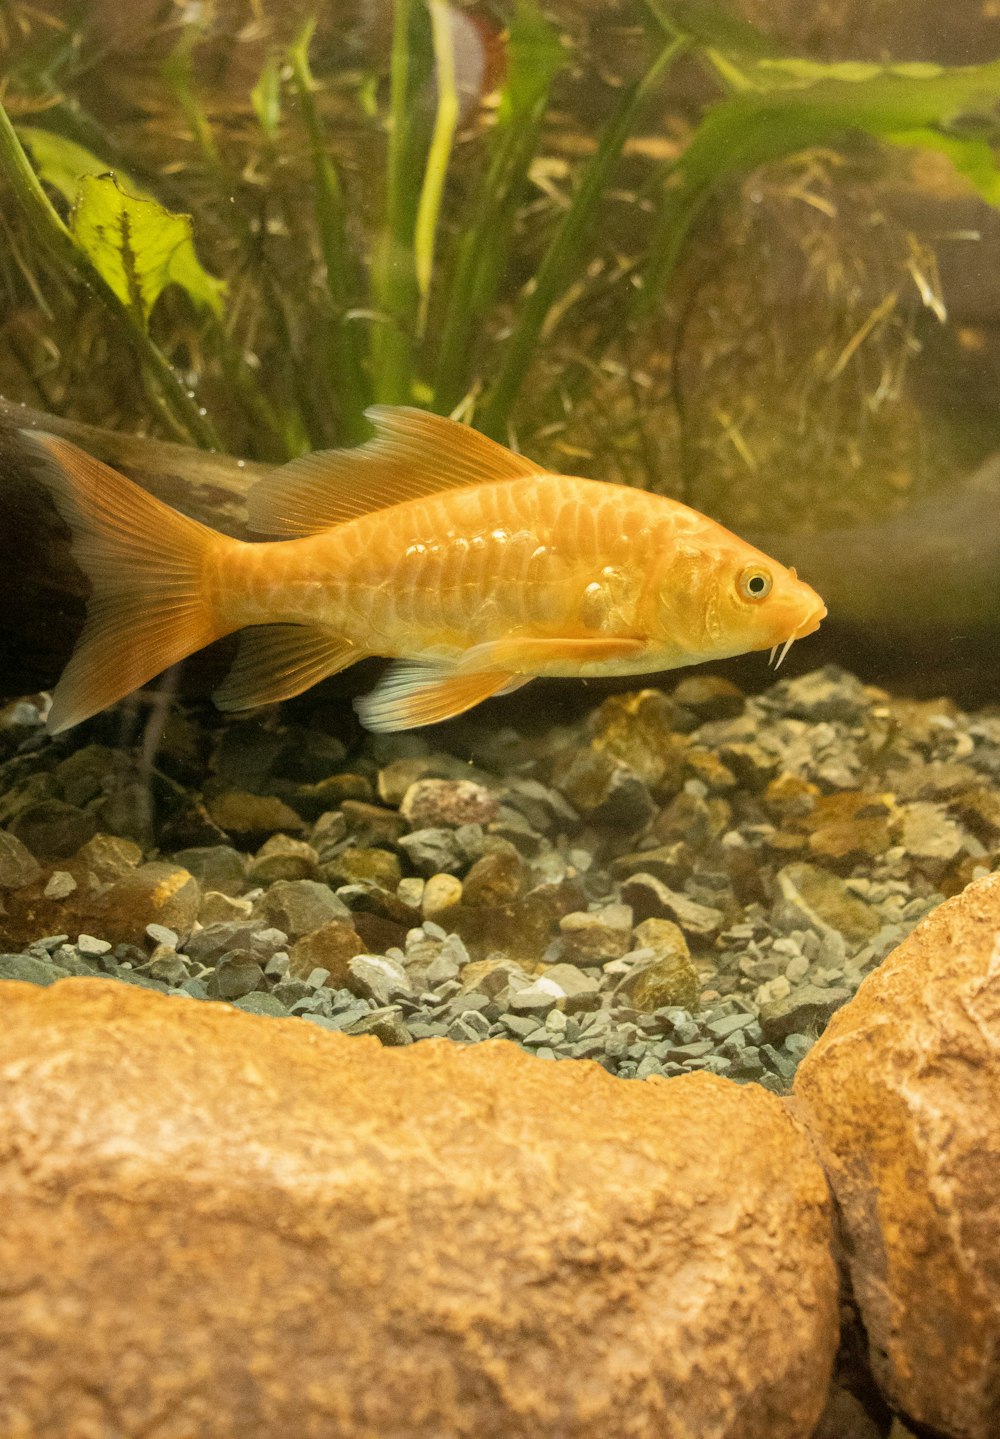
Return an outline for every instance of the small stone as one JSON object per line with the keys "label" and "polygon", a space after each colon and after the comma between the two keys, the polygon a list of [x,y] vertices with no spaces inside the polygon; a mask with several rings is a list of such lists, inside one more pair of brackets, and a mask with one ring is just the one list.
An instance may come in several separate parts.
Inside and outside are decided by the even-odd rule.
{"label": "small stone", "polygon": [[293,835],[301,833],[306,827],[300,816],[278,797],[253,794],[245,791],[228,790],[207,801],[207,809],[212,820],[225,832],[248,840],[280,832]]}
{"label": "small stone", "polygon": [[744,1030],[756,1022],[754,1013],[738,1012],[733,1014],[723,1015],[713,1019],[705,1021],[704,1026],[717,1041],[723,1041]]}
{"label": "small stone", "polygon": [[210,997],[225,1000],[236,1000],[256,990],[266,988],[266,983],[261,966],[245,953],[236,952],[221,956],[206,984]]}
{"label": "small stone", "polygon": [[109,941],[95,937],[82,932],[78,937],[76,947],[82,955],[99,956],[110,952],[113,946]]}
{"label": "small stone", "polygon": [[288,797],[292,801],[296,812],[312,822],[318,819],[320,815],[346,803],[367,804],[375,798],[370,780],[364,775],[348,772],[329,775],[316,782],[297,785]]}
{"label": "small stone", "polygon": [[892,842],[887,822],[880,818],[855,818],[821,826],[810,833],[808,847],[811,856],[832,868],[845,872],[864,862],[873,860],[886,851]]}
{"label": "small stone", "polygon": [[692,747],[687,751],[685,763],[685,773],[702,783],[708,792],[718,794],[735,789],[738,783],[736,775],[730,767],[722,761],[714,751]]}
{"label": "small stone", "polygon": [[422,878],[414,876],[408,876],[400,879],[396,890],[397,898],[409,908],[414,909],[421,908],[425,887],[425,882]]}
{"label": "small stone", "polygon": [[899,798],[906,800],[942,800],[955,797],[968,790],[979,781],[978,772],[970,766],[959,762],[936,762],[917,766],[898,774],[894,773],[889,777]]}
{"label": "small stone", "polygon": [[560,790],[579,813],[597,825],[630,834],[646,828],[655,815],[656,809],[646,784],[630,767],[609,751],[589,748],[568,751],[557,759],[552,776],[554,786]]}
{"label": "small stone", "polygon": [[197,920],[201,899],[199,884],[190,872],[173,862],[153,861],[129,872],[106,892],[101,901],[101,923],[107,934],[116,942],[143,943],[148,923],[160,924],[184,937],[190,935]]}
{"label": "small stone", "polygon": [[483,786],[470,780],[433,779],[420,779],[409,787],[400,805],[400,812],[413,830],[432,828],[453,828],[466,824],[487,824],[495,818],[499,807],[497,798]]}
{"label": "small stone", "polygon": [[393,997],[412,995],[412,986],[404,968],[400,963],[384,956],[362,954],[354,957],[348,962],[348,988],[359,997],[373,999],[380,1005],[388,1005]]}
{"label": "small stone", "polygon": [[654,828],[657,837],[666,845],[682,841],[694,848],[702,848],[724,833],[730,826],[731,810],[726,800],[719,795],[708,799],[697,794],[683,791],[672,799],[670,803],[657,817]]}
{"label": "small stone", "polygon": [[199,923],[205,926],[221,922],[245,920],[250,917],[253,911],[253,902],[246,899],[231,897],[218,891],[210,891],[203,895],[198,914]]}
{"label": "small stone", "polygon": [[253,991],[234,999],[234,1006],[248,1013],[278,1017],[287,1016],[287,1010],[273,994],[261,991]]}
{"label": "small stone", "polygon": [[388,851],[380,848],[350,847],[342,850],[323,864],[323,878],[333,887],[357,883],[371,883],[382,889],[395,891],[400,882],[401,872],[398,858]]}
{"label": "small stone", "polygon": [[513,1014],[543,1017],[556,1006],[559,1000],[565,998],[564,993],[557,984],[549,982],[545,976],[510,994],[509,1007]]}
{"label": "small stone", "polygon": [[193,847],[177,851],[173,857],[176,863],[185,868],[197,878],[204,891],[214,891],[229,896],[239,895],[246,887],[246,859],[234,849],[225,845]]}
{"label": "small stone", "polygon": [[948,814],[945,806],[928,802],[918,802],[905,806],[902,826],[901,843],[918,868],[929,878],[936,879],[965,852],[966,844],[962,828]]}
{"label": "small stone", "polygon": [[442,828],[425,828],[400,837],[399,846],[406,854],[410,862],[422,875],[431,876],[437,873],[456,874],[465,867],[467,860],[454,831]]}
{"label": "small stone", "polygon": [[358,800],[345,800],[340,807],[348,830],[358,845],[363,847],[395,845],[405,833],[407,826],[405,818],[395,811]]}
{"label": "small stone", "polygon": [[247,867],[247,878],[250,884],[267,886],[279,880],[319,879],[318,855],[312,845],[285,834],[277,834],[266,840]]}
{"label": "small stone", "polygon": [[475,961],[465,964],[461,971],[462,990],[471,993],[478,993],[490,998],[494,998],[510,987],[522,989],[529,981],[525,971],[517,963],[501,957]]}
{"label": "small stone", "polygon": [[67,899],[77,888],[77,883],[73,875],[66,871],[55,870],[47,882],[43,892],[45,898],[57,900]]}
{"label": "small stone", "polygon": [[761,1006],[759,1020],[764,1036],[768,1043],[775,1045],[794,1032],[808,1030],[818,1033],[823,1029],[835,1011],[851,997],[852,991],[843,987],[821,988],[808,984],[792,991],[785,999],[777,999]]}
{"label": "small stone", "polygon": [[619,958],[629,951],[633,921],[632,911],[627,904],[613,904],[596,911],[572,912],[562,917],[559,922],[562,957],[571,963],[584,966],[597,965]]}
{"label": "small stone", "polygon": [[754,741],[723,744],[720,750],[720,757],[742,786],[754,792],[761,791],[774,776],[779,766],[777,758]]}
{"label": "small stone", "polygon": [[[512,1013],[503,1015],[500,1022],[505,1030],[516,1038],[523,1041],[540,1029],[538,1019],[532,1015],[521,1015]],[[603,1040],[600,1047],[603,1048]]]}
{"label": "small stone", "polygon": [[859,945],[876,935],[881,923],[871,908],[861,900],[852,896],[842,880],[827,871],[809,863],[801,862],[786,866],[776,875],[780,897],[774,911],[775,921],[785,929],[813,929],[821,935],[832,929],[840,933],[849,944]]}
{"label": "small stone", "polygon": [[166,926],[154,922],[146,926],[146,935],[156,945],[176,950],[180,938],[176,931]]}
{"label": "small stone", "polygon": [[16,838],[37,858],[59,859],[71,857],[96,834],[97,826],[93,815],[57,799],[46,799],[30,805],[20,811],[9,825],[9,834]]}
{"label": "small stone", "polygon": [[616,998],[626,999],[633,1008],[648,1013],[665,1008],[676,1008],[687,1011],[697,1008],[699,995],[699,980],[692,962],[684,934],[676,923],[652,917],[636,927],[635,937],[641,948],[654,951],[650,957],[633,965],[620,980],[615,990]]}
{"label": "small stone", "polygon": [[172,986],[179,986],[190,977],[189,969],[181,957],[173,949],[160,945],[152,954],[147,964],[142,967],[142,972],[147,974],[152,978]]}
{"label": "small stone", "polygon": [[600,1001],[600,988],[598,980],[585,974],[576,965],[560,963],[545,968],[544,979],[551,985],[555,985],[560,992],[556,999],[559,1013],[574,1014],[595,1009]]}
{"label": "small stone", "polygon": [[781,708],[789,715],[808,721],[837,721],[853,723],[863,718],[871,707],[871,702],[861,682],[854,676],[834,665],[829,665],[775,687],[775,699],[780,695]]}
{"label": "small stone", "polygon": [[638,872],[649,873],[669,886],[675,887],[684,883],[691,873],[693,864],[692,854],[687,845],[679,841],[672,844],[627,853],[612,860],[610,870],[613,878],[624,879]]}
{"label": "small stone", "polygon": [[0,830],[0,890],[17,890],[36,882],[41,877],[42,869],[27,847],[14,835],[6,831]]}
{"label": "small stone", "polygon": [[799,819],[811,814],[820,796],[819,786],[792,773],[781,773],[769,782],[762,797],[763,807],[770,818],[779,824],[791,819]]}
{"label": "small stone", "polygon": [[724,926],[725,917],[721,910],[698,903],[682,893],[672,890],[653,876],[639,872],[624,882],[621,891],[623,900],[631,905],[637,918],[641,920],[652,917],[673,919],[687,936],[706,942],[711,941]]}
{"label": "small stone", "polygon": [[364,947],[354,927],[342,918],[329,921],[300,938],[288,953],[288,971],[294,978],[304,978],[319,965],[328,970],[333,980],[333,988],[348,987],[349,961],[363,952]]}
{"label": "small stone", "polygon": [[620,760],[629,771],[661,796],[676,793],[682,785],[687,739],[674,731],[677,705],[660,690],[646,689],[641,691],[611,696],[600,705],[591,718],[593,751]]}
{"label": "small stone", "polygon": [[986,787],[977,787],[966,791],[953,800],[950,807],[977,838],[986,845],[994,845],[1000,836],[1000,792]]}
{"label": "small stone", "polygon": [[254,904],[253,916],[279,929],[293,942],[332,920],[349,918],[349,909],[326,884],[309,880],[277,881]]}
{"label": "small stone", "polygon": [[0,980],[12,980],[39,985],[48,985],[71,974],[69,969],[26,954],[0,954]]}
{"label": "small stone", "polygon": [[744,712],[746,701],[743,692],[733,683],[719,676],[707,675],[692,675],[684,678],[676,685],[672,697],[675,703],[691,711],[702,722],[739,717]]}
{"label": "small stone", "polygon": [[384,1006],[364,1014],[347,1027],[346,1032],[351,1035],[373,1034],[386,1047],[399,1047],[413,1043],[413,1038],[405,1024],[398,1006]]}
{"label": "small stone", "polygon": [[424,918],[439,921],[445,918],[461,904],[463,896],[463,882],[455,875],[443,873],[431,874],[425,883],[421,899],[421,907]]}
{"label": "small stone", "polygon": [[508,841],[498,842],[498,847],[486,853],[473,864],[465,878],[462,888],[462,901],[465,906],[492,908],[513,903],[519,896],[524,886],[526,874],[524,864],[516,849]]}

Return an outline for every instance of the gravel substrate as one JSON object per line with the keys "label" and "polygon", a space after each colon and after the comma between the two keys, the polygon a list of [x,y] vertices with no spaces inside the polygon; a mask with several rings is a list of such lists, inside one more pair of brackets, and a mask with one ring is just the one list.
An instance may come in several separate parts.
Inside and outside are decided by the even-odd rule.
{"label": "gravel substrate", "polygon": [[829,1016],[932,906],[1000,863],[1000,712],[962,713],[949,701],[896,700],[833,667],[782,682],[751,699],[723,679],[691,674],[669,691],[649,689],[606,699],[583,721],[527,736],[472,720],[418,735],[333,737],[319,708],[305,722],[276,710],[239,722],[174,710],[156,746],[116,747],[122,716],[104,716],[73,735],[47,740],[38,704],[20,703],[0,714],[0,946],[0,977],[45,984],[65,975],[110,975],[127,982],[403,1045],[437,1035],[465,1043],[504,1037],[545,1058],[591,1058],[624,1078],[705,1069],[783,1092]]}

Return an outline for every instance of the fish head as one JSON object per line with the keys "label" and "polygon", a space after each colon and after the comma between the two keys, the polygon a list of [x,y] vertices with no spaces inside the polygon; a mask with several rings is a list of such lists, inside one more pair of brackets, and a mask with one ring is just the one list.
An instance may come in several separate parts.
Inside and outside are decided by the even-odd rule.
{"label": "fish head", "polygon": [[814,632],[828,612],[822,598],[791,569],[722,529],[716,536],[678,546],[663,569],[656,587],[657,625],[660,634],[688,656],[680,664],[725,658],[752,651],[785,647],[782,658],[791,642]]}

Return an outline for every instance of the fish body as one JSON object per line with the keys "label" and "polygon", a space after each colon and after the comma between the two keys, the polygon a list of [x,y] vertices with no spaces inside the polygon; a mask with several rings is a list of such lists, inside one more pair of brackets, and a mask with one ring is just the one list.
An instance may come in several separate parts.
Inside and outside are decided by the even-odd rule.
{"label": "fish body", "polygon": [[63,440],[33,436],[45,460],[38,471],[74,532],[74,552],[95,586],[87,626],[54,696],[50,727],[63,729],[128,693],[170,664],[226,633],[244,631],[236,663],[215,697],[220,707],[234,711],[289,697],[368,655],[387,656],[399,662],[357,709],[370,729],[395,730],[436,722],[539,676],[596,676],[665,670],[782,644],[814,631],[826,612],[820,597],[794,574],[706,517],[670,499],[631,488],[549,473],[461,425],[420,411],[379,407],[370,412],[377,438],[355,449],[320,453],[282,467],[251,490],[248,507],[252,528],[278,538],[248,544],[217,533],[178,514]]}

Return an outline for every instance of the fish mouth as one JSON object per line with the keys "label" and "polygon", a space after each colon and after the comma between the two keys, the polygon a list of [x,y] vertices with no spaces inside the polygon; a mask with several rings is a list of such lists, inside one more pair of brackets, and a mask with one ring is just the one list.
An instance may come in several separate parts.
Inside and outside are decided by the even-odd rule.
{"label": "fish mouth", "polygon": [[783,643],[775,644],[771,649],[768,662],[769,667],[773,667],[775,671],[779,668],[795,640],[806,637],[816,631],[828,612],[826,606],[821,600]]}

